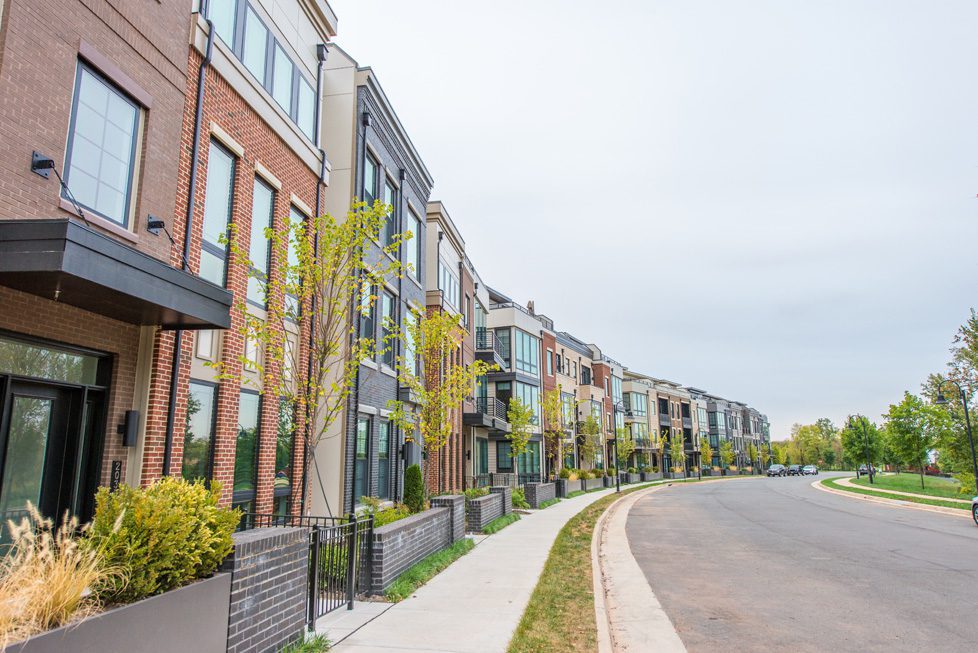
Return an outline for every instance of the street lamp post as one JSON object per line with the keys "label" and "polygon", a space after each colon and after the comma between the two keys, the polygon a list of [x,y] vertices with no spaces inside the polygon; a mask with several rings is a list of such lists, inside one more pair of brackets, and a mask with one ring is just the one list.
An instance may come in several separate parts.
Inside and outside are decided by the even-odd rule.
{"label": "street lamp post", "polygon": [[962,385],[951,379],[938,381],[938,395],[935,403],[939,405],[946,405],[949,403],[942,393],[943,384],[948,381],[954,385],[958,390],[961,397],[965,414],[967,432],[971,453],[976,486],[976,491],[978,491],[978,458],[976,458],[976,451],[972,431],[967,395]]}
{"label": "street lamp post", "polygon": [[616,493],[620,493],[620,471],[619,467],[617,442],[618,436],[617,415],[619,404],[623,405],[623,401],[613,403],[613,432],[615,437],[612,439],[615,465],[614,464],[615,471]]}

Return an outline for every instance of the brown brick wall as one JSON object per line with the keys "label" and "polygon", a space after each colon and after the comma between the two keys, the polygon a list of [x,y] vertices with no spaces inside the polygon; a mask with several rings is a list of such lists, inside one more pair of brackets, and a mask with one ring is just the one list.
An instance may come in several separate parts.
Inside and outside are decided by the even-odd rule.
{"label": "brown brick wall", "polygon": [[122,460],[124,478],[126,469],[127,449],[121,446],[121,437],[116,432],[116,426],[123,422],[125,411],[132,408],[139,340],[139,327],[107,318],[70,306],[0,286],[0,329],[112,354],[112,381],[110,387],[100,484],[109,484],[112,460]]}
{"label": "brown brick wall", "polygon": [[149,2],[134,0],[54,0],[43,2],[31,0],[6,0],[2,62],[0,70],[0,142],[5,147],[0,162],[0,219],[64,217],[68,213],[60,209],[60,189],[54,176],[47,180],[30,171],[31,151],[36,150],[54,159],[59,170],[63,169],[77,64],[83,41],[152,98],[151,107],[145,111],[138,170],[134,181],[135,207],[130,219],[135,225],[128,243],[160,259],[169,257],[170,243],[163,235],[154,236],[145,231],[147,213],[169,220],[172,215],[176,193],[176,164],[184,98],[186,52],[188,48],[191,0],[164,0]]}
{"label": "brown brick wall", "polygon": [[[219,126],[244,149],[244,154],[237,160],[232,205],[232,220],[237,229],[238,242],[246,252],[250,233],[255,162],[260,161],[283,185],[275,194],[274,223],[276,229],[284,229],[293,194],[309,207],[315,209],[318,175],[303,163],[226,81],[210,69],[206,79],[195,209],[189,261],[192,269],[197,270],[200,254],[211,121]],[[218,390],[213,477],[230,489],[233,480],[234,458],[238,426],[238,404],[241,385],[237,380],[224,380]],[[278,399],[270,392],[262,399],[256,511],[267,512],[272,510],[275,452],[278,418]],[[177,204],[173,223],[182,225],[188,193],[197,80],[201,56],[192,50],[189,57],[183,132],[181,136]],[[151,406],[144,466],[144,483],[159,477],[165,433],[166,401]],[[182,438],[192,339],[185,334],[181,370],[171,473],[179,474],[182,455]],[[241,367],[238,358],[244,351],[243,318],[237,308],[232,308],[232,328],[223,334],[219,358],[231,376],[240,376]],[[155,360],[152,381],[155,396],[169,387],[172,335],[163,333],[157,340],[156,346],[161,355]],[[235,295],[235,302],[244,301],[248,276],[244,264],[233,262],[229,265],[227,287]],[[299,439],[295,445],[292,472],[294,510],[300,500],[302,447]],[[281,372],[275,365],[268,365],[266,387],[274,387]],[[270,269],[272,275],[280,274],[283,262],[273,250]],[[304,358],[306,337],[303,333],[299,339]],[[176,249],[170,264],[179,265],[179,255]],[[176,242],[180,248],[184,229],[180,227]],[[269,301],[281,303],[284,297],[276,296]],[[230,502],[230,492],[225,492],[225,499]]]}

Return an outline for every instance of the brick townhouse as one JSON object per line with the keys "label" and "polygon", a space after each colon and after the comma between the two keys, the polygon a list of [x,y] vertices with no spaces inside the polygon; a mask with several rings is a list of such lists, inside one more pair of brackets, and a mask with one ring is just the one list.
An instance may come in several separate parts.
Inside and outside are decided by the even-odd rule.
{"label": "brick townhouse", "polygon": [[299,510],[301,449],[279,441],[280,403],[237,381],[218,382],[205,361],[225,361],[235,373],[238,355],[261,356],[235,329],[243,320],[232,304],[244,299],[255,312],[263,310],[241,265],[232,265],[220,237],[231,223],[263,274],[276,275],[282,263],[269,254],[261,228],[312,215],[321,201],[329,168],[319,143],[317,91],[323,46],[335,32],[336,18],[323,0],[213,0],[201,9],[188,0],[82,2],[77,0],[44,3],[5,0],[0,18],[0,140],[4,145],[0,184],[0,510],[13,514],[31,501],[49,515],[69,509],[84,518],[90,515],[97,485],[146,484],[167,474],[220,479],[228,490],[224,499],[256,511]]}
{"label": "brick townhouse", "polygon": [[48,515],[70,510],[84,518],[90,515],[96,486],[141,483],[143,453],[159,468],[159,457],[144,445],[151,395],[152,372],[159,342],[172,337],[173,329],[219,329],[229,327],[231,295],[182,268],[179,251],[150,221],[162,219],[170,233],[179,233],[177,190],[186,87],[191,4],[189,0],[79,2],[75,0],[44,2],[5,0],[0,15],[0,216],[0,510],[10,515],[32,502]]}

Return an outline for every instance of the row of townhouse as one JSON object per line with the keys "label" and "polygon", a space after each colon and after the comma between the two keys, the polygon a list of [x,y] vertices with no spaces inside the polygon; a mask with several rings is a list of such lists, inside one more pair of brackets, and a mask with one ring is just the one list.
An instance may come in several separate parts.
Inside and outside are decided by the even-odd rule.
{"label": "row of townhouse", "polygon": [[[464,238],[444,206],[431,198],[434,181],[371,68],[362,66],[334,42],[338,20],[326,0],[62,0],[1,0],[0,5],[0,391],[0,512],[15,513],[32,501],[46,513],[91,516],[97,486],[146,485],[166,475],[221,480],[229,503],[257,513],[337,515],[355,510],[365,496],[400,499],[407,466],[425,464],[430,491],[453,491],[487,482],[490,474],[509,473],[523,481],[546,477],[560,464],[578,465],[579,424],[590,414],[599,419],[606,446],[596,456],[599,466],[612,461],[615,429],[628,425],[642,449],[659,454],[663,428],[731,439],[743,452],[747,442],[766,436],[766,420],[754,410],[701,392],[630,372],[605,354],[485,284],[466,251]],[[370,262],[390,255],[382,249],[398,233],[413,233],[393,254],[408,271],[371,289],[377,305],[355,314],[361,337],[383,339],[390,319],[402,329],[416,312],[448,311],[459,316],[467,331],[452,359],[465,364],[481,358],[499,368],[478,381],[458,411],[449,443],[426,460],[390,420],[390,401],[414,399],[398,379],[394,360],[415,360],[401,342],[361,363],[344,412],[312,453],[291,435],[304,417],[261,384],[301,383],[308,358],[309,327],[283,326],[287,346],[300,354],[297,369],[282,369],[245,335],[243,310],[261,320],[290,301],[281,291],[265,297],[253,276],[280,280],[293,257],[295,242],[283,253],[270,246],[266,229],[280,233],[321,213],[344,216],[354,200],[381,201],[394,207],[380,240],[364,254]],[[541,398],[548,390],[561,392],[564,461],[550,459],[544,445]],[[507,405],[516,396],[534,408],[533,438],[527,453],[511,456]],[[233,263],[233,247],[248,252],[253,271]],[[640,420],[637,396],[645,392],[647,424]],[[267,362],[260,378],[246,362]]]}

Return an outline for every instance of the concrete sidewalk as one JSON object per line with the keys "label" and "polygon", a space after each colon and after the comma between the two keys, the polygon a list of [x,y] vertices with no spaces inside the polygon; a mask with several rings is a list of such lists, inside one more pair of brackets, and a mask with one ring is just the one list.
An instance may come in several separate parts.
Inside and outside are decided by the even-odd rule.
{"label": "concrete sidewalk", "polygon": [[418,590],[414,596],[383,611],[376,607],[365,625],[353,631],[348,624],[353,615],[346,616],[342,625],[334,621],[336,633],[332,633],[330,615],[317,622],[317,632],[325,632],[337,645],[330,650],[353,653],[368,653],[384,651],[411,651],[415,653],[492,653],[505,651],[540,576],[556,536],[567,521],[587,506],[615,490],[609,489],[564,500],[544,510],[530,514],[496,534],[486,538],[470,552]]}

